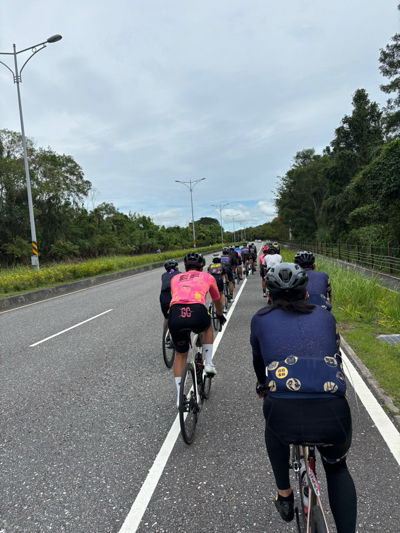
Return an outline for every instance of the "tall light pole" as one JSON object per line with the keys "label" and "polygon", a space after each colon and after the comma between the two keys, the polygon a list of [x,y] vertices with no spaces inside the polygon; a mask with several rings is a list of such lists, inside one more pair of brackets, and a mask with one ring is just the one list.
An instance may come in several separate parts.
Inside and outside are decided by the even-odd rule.
{"label": "tall light pole", "polygon": [[237,215],[226,215],[229,217],[233,219],[233,241],[235,241],[235,224],[234,224],[236,216],[237,217],[241,215],[239,214],[235,214]]}
{"label": "tall light pole", "polygon": [[[32,252],[31,263],[38,271],[39,267],[38,251],[36,235],[32,197],[28,163],[24,125],[23,119],[21,99],[19,86],[22,81],[21,76],[22,70],[30,59],[38,52],[46,47],[47,43],[53,43],[62,39],[61,35],[57,34],[50,37],[45,41],[19,51],[16,51],[16,45],[13,43],[13,52],[7,53],[0,53],[0,55],[14,55],[15,72],[7,65],[4,62],[0,61],[13,75],[14,82],[17,86],[17,90],[19,109],[24,159],[24,162],[27,188],[30,222],[32,246]],[[17,55],[27,51],[30,50],[32,53],[25,62],[20,70],[18,72]]]}
{"label": "tall light pole", "polygon": [[194,248],[196,248],[195,231],[194,214],[193,209],[193,205],[192,192],[195,185],[201,181],[205,180],[207,178],[200,178],[202,179],[194,180],[189,180],[188,182],[176,180],[175,181],[179,183],[183,184],[188,187],[190,191],[191,201],[192,218],[193,238],[193,242]]}
{"label": "tall light pole", "polygon": [[221,235],[221,241],[222,245],[224,244],[223,237],[222,219],[222,208],[230,204],[228,203],[224,204],[219,204],[219,206],[214,204],[210,204],[220,210],[220,217]]}
{"label": "tall light pole", "polygon": [[[243,241],[243,228],[241,228],[241,235]],[[245,221],[242,220],[238,220],[239,224],[241,224]]]}

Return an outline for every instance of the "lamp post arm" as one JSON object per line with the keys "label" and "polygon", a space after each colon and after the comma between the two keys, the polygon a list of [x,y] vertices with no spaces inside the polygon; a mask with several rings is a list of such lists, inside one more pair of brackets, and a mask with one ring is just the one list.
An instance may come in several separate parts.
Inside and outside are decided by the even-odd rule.
{"label": "lamp post arm", "polygon": [[[21,68],[19,73],[21,77],[22,70],[23,70],[25,66],[32,57],[37,53],[45,48],[46,46],[44,43],[42,47],[35,50],[31,55],[25,62]],[[32,51],[34,48],[36,47],[32,47]],[[16,52],[16,54],[19,53],[21,52]]]}

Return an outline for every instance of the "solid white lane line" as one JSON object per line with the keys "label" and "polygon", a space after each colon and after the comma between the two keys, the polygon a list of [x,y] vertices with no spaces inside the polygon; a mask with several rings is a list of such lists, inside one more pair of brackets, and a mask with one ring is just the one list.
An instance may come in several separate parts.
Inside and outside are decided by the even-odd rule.
{"label": "solid white lane line", "polygon": [[365,407],[367,412],[376,426],[396,460],[400,465],[400,434],[372,393],[367,386],[364,381],[350,361],[348,357],[342,352],[342,356],[345,363],[345,369],[351,379],[350,380],[358,396]]}
{"label": "solid white lane line", "polygon": [[[120,533],[135,533],[145,512],[158,483],[172,451],[180,432],[179,413],[175,419],[173,424],[137,496],[119,532]],[[217,334],[213,344],[213,358],[229,322],[239,297],[247,280],[243,280],[241,287],[235,297],[235,302],[230,306],[227,317],[227,321],[222,331]]]}
{"label": "solid white lane line", "polygon": [[82,322],[64,330],[57,333],[31,345],[29,346],[32,347],[36,346],[53,338],[73,329],[82,325],[103,315],[112,311],[114,309],[110,309],[106,311],[88,319]]}

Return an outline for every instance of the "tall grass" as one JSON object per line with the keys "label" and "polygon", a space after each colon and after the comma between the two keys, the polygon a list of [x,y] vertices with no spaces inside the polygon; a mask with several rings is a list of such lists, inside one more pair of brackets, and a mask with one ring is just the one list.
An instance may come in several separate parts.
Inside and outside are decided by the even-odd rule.
{"label": "tall grass", "polygon": [[[88,278],[110,273],[161,262],[173,258],[177,259],[183,257],[189,250],[177,250],[173,252],[167,252],[156,254],[147,254],[135,256],[118,256],[106,257],[70,264],[58,264],[40,267],[40,270],[34,270],[29,267],[24,267],[5,269],[0,271],[0,297],[8,296],[19,293],[70,282],[76,280]],[[210,252],[210,247],[196,249],[196,251]]]}
{"label": "tall grass", "polygon": [[[400,294],[393,291],[379,284],[379,278],[366,276],[360,273],[323,258],[316,258],[316,270],[327,272],[331,281],[332,291],[332,302],[334,309],[339,308],[352,319],[361,321],[367,324],[378,323],[388,328],[396,328],[400,330]],[[280,253],[285,261],[293,262],[295,252],[285,249]]]}

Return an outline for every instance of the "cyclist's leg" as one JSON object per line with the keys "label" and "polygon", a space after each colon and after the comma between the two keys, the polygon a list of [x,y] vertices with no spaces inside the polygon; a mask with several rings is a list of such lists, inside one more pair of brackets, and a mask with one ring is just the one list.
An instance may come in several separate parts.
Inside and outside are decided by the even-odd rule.
{"label": "cyclist's leg", "polygon": [[335,432],[338,435],[342,434],[341,442],[334,443],[333,446],[325,447],[319,447],[323,465],[326,473],[329,501],[338,532],[354,533],[356,529],[357,499],[355,485],[346,463],[346,455],[351,445],[352,431],[351,416],[349,407],[345,398],[336,398],[329,404],[332,419],[337,423],[337,428]]}
{"label": "cyclist's leg", "polygon": [[227,268],[227,275],[229,290],[229,297],[232,301],[233,299],[233,282],[232,284],[233,278],[232,270],[231,268]]}

